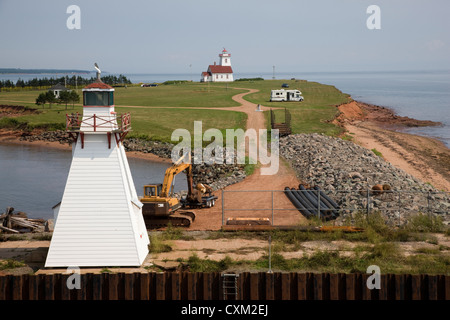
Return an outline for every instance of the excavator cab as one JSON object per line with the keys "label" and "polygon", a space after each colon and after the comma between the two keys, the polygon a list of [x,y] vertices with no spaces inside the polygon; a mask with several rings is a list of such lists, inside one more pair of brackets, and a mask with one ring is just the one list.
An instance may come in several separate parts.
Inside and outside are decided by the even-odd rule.
{"label": "excavator cab", "polygon": [[158,184],[154,185],[145,185],[144,188],[144,198],[159,197],[161,193],[162,188],[162,184]]}

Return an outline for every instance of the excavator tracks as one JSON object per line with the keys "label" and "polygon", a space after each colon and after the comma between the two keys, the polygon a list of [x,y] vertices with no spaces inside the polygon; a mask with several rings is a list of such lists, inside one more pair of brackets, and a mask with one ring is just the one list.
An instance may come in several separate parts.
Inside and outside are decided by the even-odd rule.
{"label": "excavator tracks", "polygon": [[164,227],[168,226],[170,222],[170,224],[175,227],[189,227],[195,219],[195,212],[185,211],[183,212],[178,212],[174,214],[169,215],[167,218],[163,218],[145,219],[145,222],[148,229]]}

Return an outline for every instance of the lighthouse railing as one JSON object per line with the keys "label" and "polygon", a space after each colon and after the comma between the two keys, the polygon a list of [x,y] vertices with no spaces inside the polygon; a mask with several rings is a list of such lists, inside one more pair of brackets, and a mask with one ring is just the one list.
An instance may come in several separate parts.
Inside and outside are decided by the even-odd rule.
{"label": "lighthouse railing", "polygon": [[124,114],[120,115],[114,114],[107,116],[104,115],[100,116],[94,114],[90,116],[83,116],[78,113],[73,113],[71,114],[66,114],[66,131],[76,132],[77,131],[100,132],[107,132],[111,131],[122,132],[128,132],[131,128],[131,117],[129,113]]}

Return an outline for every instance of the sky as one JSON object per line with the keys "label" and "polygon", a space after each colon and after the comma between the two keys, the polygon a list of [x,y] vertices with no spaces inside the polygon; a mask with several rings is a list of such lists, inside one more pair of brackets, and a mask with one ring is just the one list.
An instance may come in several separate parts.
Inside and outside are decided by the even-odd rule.
{"label": "sky", "polygon": [[[369,71],[450,70],[450,1],[446,0],[307,0],[131,0],[92,0],[88,1],[64,0],[0,0],[0,68],[92,69],[95,61],[103,71],[115,73],[200,73],[219,60],[218,54],[225,48],[230,52],[233,71],[244,73],[271,73],[274,65],[277,71],[314,72]],[[365,12],[371,4],[380,7],[380,29],[369,29],[366,22],[373,14]],[[67,14],[67,7],[77,5],[80,9],[79,29],[68,29],[67,20],[71,21],[72,11]]]}

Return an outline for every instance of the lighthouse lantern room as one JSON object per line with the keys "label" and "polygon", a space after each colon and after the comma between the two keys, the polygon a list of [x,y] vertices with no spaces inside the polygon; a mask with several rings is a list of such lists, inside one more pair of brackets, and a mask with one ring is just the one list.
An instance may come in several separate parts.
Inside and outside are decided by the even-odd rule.
{"label": "lighthouse lantern room", "polygon": [[83,89],[83,115],[73,114],[65,116],[67,131],[74,139],[72,146],[72,162],[61,202],[54,207],[55,226],[46,261],[45,267],[63,267],[76,266],[80,267],[107,266],[140,266],[147,255],[149,240],[142,212],[142,204],[138,198],[122,142],[130,127],[130,114],[117,115],[114,109],[114,88],[100,81],[100,70],[96,64],[97,80]]}

